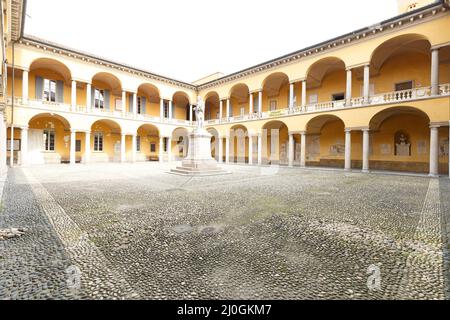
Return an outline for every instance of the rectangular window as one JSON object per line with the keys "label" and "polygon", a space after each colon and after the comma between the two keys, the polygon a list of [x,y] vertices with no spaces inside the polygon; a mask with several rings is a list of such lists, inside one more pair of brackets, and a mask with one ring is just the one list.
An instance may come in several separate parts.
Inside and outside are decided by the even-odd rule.
{"label": "rectangular window", "polygon": [[141,110],[142,110],[141,105],[141,97],[137,97],[137,114],[141,114],[142,113]]}
{"label": "rectangular window", "polygon": [[101,132],[97,132],[95,133],[94,134],[94,151],[97,152],[103,152],[103,133]]}
{"label": "rectangular window", "polygon": [[47,79],[44,79],[43,100],[46,101],[52,102],[56,102],[56,81]]}
{"label": "rectangular window", "polygon": [[396,83],[395,86],[395,91],[411,90],[413,87],[413,81],[404,81],[406,82]]}
{"label": "rectangular window", "polygon": [[44,150],[52,152],[55,151],[55,134],[54,130],[44,130],[43,132],[44,146]]}
{"label": "rectangular window", "polygon": [[270,111],[275,111],[277,108],[277,101],[275,100],[271,100],[270,103]]}
{"label": "rectangular window", "polygon": [[156,153],[156,144],[155,143],[151,143],[150,146],[150,152],[154,153],[155,151]]}
{"label": "rectangular window", "polygon": [[168,118],[169,116],[169,105],[167,101],[164,101],[164,118]]}
{"label": "rectangular window", "polygon": [[75,149],[76,152],[81,152],[81,140],[76,140]]}
{"label": "rectangular window", "polygon": [[332,101],[338,101],[345,100],[345,93],[335,93],[337,94],[333,94],[332,97]]}
{"label": "rectangular window", "polygon": [[163,138],[163,152],[167,152],[168,150],[168,138]]}
{"label": "rectangular window", "polygon": [[140,136],[136,136],[136,151],[139,152],[141,151],[141,138]]}
{"label": "rectangular window", "polygon": [[245,112],[245,107],[241,107],[240,110],[240,115],[243,116],[244,116]]}
{"label": "rectangular window", "polygon": [[309,102],[310,104],[314,104],[318,103],[318,95],[316,94],[313,94],[309,95]]}
{"label": "rectangular window", "polygon": [[104,90],[96,89],[95,88],[94,97],[94,108],[101,109],[105,108],[104,107]]}

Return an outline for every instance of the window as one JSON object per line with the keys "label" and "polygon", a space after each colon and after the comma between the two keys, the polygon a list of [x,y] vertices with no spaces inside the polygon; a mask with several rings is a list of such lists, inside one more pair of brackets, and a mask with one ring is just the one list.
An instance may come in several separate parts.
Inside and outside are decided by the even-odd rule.
{"label": "window", "polygon": [[136,151],[139,152],[141,151],[141,138],[140,136],[136,136]]}
{"label": "window", "polygon": [[318,95],[316,94],[313,94],[309,95],[309,102],[310,104],[314,104],[318,103]]}
{"label": "window", "polygon": [[44,83],[43,100],[46,101],[52,102],[56,102],[56,81],[52,80],[44,79]]}
{"label": "window", "polygon": [[163,138],[163,152],[167,152],[168,150],[168,138]]}
{"label": "window", "polygon": [[54,130],[44,130],[43,134],[44,142],[44,150],[52,152],[55,151],[55,134]]}
{"label": "window", "polygon": [[244,116],[245,112],[245,107],[241,107],[240,110],[240,115],[243,116]]}
{"label": "window", "polygon": [[105,108],[104,107],[104,90],[96,89],[95,88],[94,97],[94,108],[101,109]]}
{"label": "window", "polygon": [[103,133],[99,132],[95,132],[97,133],[94,133],[94,151],[97,152],[103,152]]}
{"label": "window", "polygon": [[345,98],[345,94],[343,93],[336,93],[338,94],[333,94],[332,97],[332,101],[337,101],[344,100]]}
{"label": "window", "polygon": [[396,83],[395,86],[395,91],[411,90],[413,87],[413,81],[404,81],[406,82]]}
{"label": "window", "polygon": [[81,152],[81,140],[76,140],[75,149],[76,152]]}
{"label": "window", "polygon": [[150,143],[150,152],[154,153],[155,151],[156,153],[156,144],[154,143]]}
{"label": "window", "polygon": [[277,108],[277,101],[275,100],[271,100],[270,103],[270,111],[275,111]]}
{"label": "window", "polygon": [[141,105],[141,97],[137,97],[137,114],[141,114],[142,113],[141,110],[142,110]]}
{"label": "window", "polygon": [[167,118],[169,117],[169,106],[167,101],[164,101],[164,117]]}

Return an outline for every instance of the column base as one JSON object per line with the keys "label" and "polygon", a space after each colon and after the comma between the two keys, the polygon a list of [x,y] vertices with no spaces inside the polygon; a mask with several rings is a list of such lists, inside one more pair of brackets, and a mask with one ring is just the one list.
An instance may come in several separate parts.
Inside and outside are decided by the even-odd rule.
{"label": "column base", "polygon": [[428,176],[434,178],[439,178],[439,174],[430,173]]}

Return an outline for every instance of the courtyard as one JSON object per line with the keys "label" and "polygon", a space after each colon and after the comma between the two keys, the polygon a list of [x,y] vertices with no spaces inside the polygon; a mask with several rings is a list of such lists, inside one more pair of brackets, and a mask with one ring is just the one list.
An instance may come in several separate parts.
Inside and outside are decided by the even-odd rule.
{"label": "courtyard", "polygon": [[219,176],[190,178],[166,173],[172,166],[157,163],[40,166],[10,169],[4,186],[0,215],[0,228],[26,228],[21,237],[0,241],[0,299],[336,299],[446,299],[449,295],[448,286],[447,257],[450,211],[450,180],[446,178],[435,179],[418,175],[366,174],[333,170],[223,165],[232,174]]}

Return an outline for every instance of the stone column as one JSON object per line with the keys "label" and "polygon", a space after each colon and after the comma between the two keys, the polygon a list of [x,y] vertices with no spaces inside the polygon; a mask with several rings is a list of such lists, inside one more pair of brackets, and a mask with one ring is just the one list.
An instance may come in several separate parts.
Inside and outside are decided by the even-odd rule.
{"label": "stone column", "polygon": [[253,164],[253,136],[249,135],[248,138],[248,164],[251,165]]}
{"label": "stone column", "polygon": [[364,129],[362,130],[363,134],[363,153],[362,168],[362,172],[368,172],[369,170],[369,149],[370,151],[369,145],[370,141],[369,136],[369,129]]}
{"label": "stone column", "polygon": [[218,140],[219,141],[218,148],[219,149],[218,152],[218,156],[219,160],[218,161],[219,163],[223,163],[223,137],[219,137]]}
{"label": "stone column", "polygon": [[25,166],[26,165],[28,164],[28,127],[22,127],[21,130],[21,164]]}
{"label": "stone column", "polygon": [[136,162],[136,155],[137,149],[136,134],[133,134],[132,137],[132,161],[133,163]]}
{"label": "stone column", "polygon": [[220,100],[219,105],[219,118],[222,119],[223,117],[223,102],[224,101]]}
{"label": "stone column", "polygon": [[191,125],[192,125],[193,119],[193,106],[191,103],[189,106],[189,120]]}
{"label": "stone column", "polygon": [[173,104],[172,100],[169,100],[169,107],[168,105],[169,111],[168,109],[169,119],[171,120],[173,119],[173,115],[172,108]]}
{"label": "stone column", "polygon": [[294,83],[290,83],[289,90],[289,108],[291,111],[294,107]]}
{"label": "stone column", "polygon": [[228,120],[230,117],[230,99],[227,99],[226,106],[226,116]]}
{"label": "stone column", "polygon": [[160,136],[159,141],[159,162],[162,163],[163,161],[163,152],[164,154],[163,147],[163,142],[164,144],[163,140],[164,138]]}
{"label": "stone column", "polygon": [[429,175],[432,176],[437,177],[439,173],[439,126],[432,126],[434,125],[430,126],[430,170]]}
{"label": "stone column", "polygon": [[7,132],[6,125],[3,112],[0,112],[0,176],[6,174],[7,170],[7,156],[6,158],[7,150]]}
{"label": "stone column", "polygon": [[365,65],[364,68],[364,80],[363,87],[364,103],[367,104],[369,103],[370,89],[370,65]]}
{"label": "stone column", "polygon": [[306,107],[307,103],[306,98],[306,93],[307,89],[306,84],[307,86],[306,80],[303,80],[302,83],[302,110],[305,111],[306,111]]}
{"label": "stone column", "polygon": [[126,160],[126,136],[123,132],[121,135],[121,163],[124,163]]}
{"label": "stone column", "polygon": [[230,137],[228,136],[226,136],[225,139],[226,146],[225,161],[226,164],[229,164],[230,160],[229,158],[230,156]]}
{"label": "stone column", "polygon": [[10,138],[11,136],[10,143],[10,167],[14,167],[14,126],[15,125],[11,124],[10,131]]}
{"label": "stone column", "polygon": [[137,93],[133,93],[133,97],[132,101],[133,105],[132,107],[133,113],[133,117],[136,118],[137,114]]}
{"label": "stone column", "polygon": [[345,169],[346,171],[350,171],[351,169],[351,130],[349,129],[345,129]]}
{"label": "stone column", "polygon": [[253,114],[253,93],[249,93],[249,113],[250,115]]}
{"label": "stone column", "polygon": [[70,164],[73,165],[75,164],[76,160],[76,131],[73,129],[71,129],[70,144]]}
{"label": "stone column", "polygon": [[294,135],[291,133],[289,133],[289,145],[288,154],[289,152],[288,159],[288,163],[289,167],[293,167],[294,163]]}
{"label": "stone column", "polygon": [[84,160],[85,164],[86,164],[90,163],[91,145],[91,133],[90,131],[86,131],[85,136],[85,153]]}
{"label": "stone column", "polygon": [[352,71],[351,69],[347,69],[346,74],[347,74],[346,81],[346,96],[345,94],[346,102],[346,106],[351,106],[352,92]]}
{"label": "stone column", "polygon": [[29,80],[29,74],[28,70],[23,70],[22,83],[22,99],[24,103],[27,103],[28,101]]}
{"label": "stone column", "polygon": [[122,91],[122,117],[125,117],[127,112],[126,109],[126,91]]}
{"label": "stone column", "polygon": [[168,137],[167,140],[167,146],[168,162],[170,163],[172,160],[172,141],[171,137]]}
{"label": "stone column", "polygon": [[164,119],[164,99],[161,98],[160,101],[160,118],[162,122]]}
{"label": "stone column", "polygon": [[258,134],[258,148],[257,153],[258,151],[258,157],[257,162],[258,160],[258,165],[262,165],[262,135],[260,134]]}
{"label": "stone column", "polygon": [[431,56],[431,94],[434,95],[438,95],[439,93],[439,49],[432,49]]}
{"label": "stone column", "polygon": [[91,89],[92,91],[90,82],[89,84],[88,82],[86,85],[86,108],[87,112],[90,112],[91,110]]}
{"label": "stone column", "polygon": [[71,105],[72,111],[76,111],[77,101],[77,84],[75,80],[72,80],[71,87]]}
{"label": "stone column", "polygon": [[303,168],[307,167],[306,166],[306,132],[301,132],[301,144],[300,161],[300,166]]}
{"label": "stone column", "polygon": [[261,113],[262,111],[262,107],[263,93],[264,92],[260,91],[258,93],[258,113]]}

